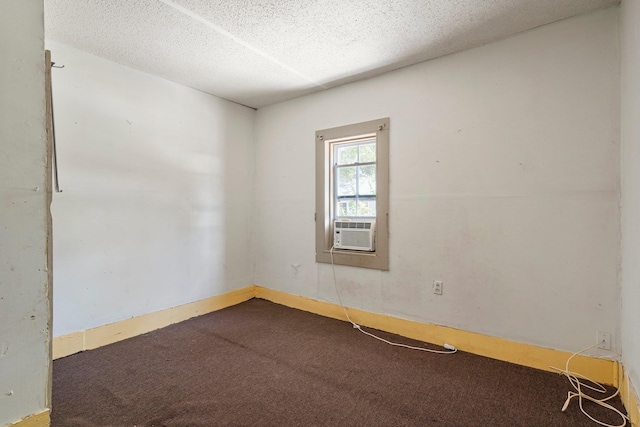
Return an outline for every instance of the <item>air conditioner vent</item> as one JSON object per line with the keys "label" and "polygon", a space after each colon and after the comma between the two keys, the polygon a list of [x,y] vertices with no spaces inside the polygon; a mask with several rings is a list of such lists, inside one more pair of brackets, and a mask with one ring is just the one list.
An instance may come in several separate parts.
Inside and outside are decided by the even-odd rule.
{"label": "air conditioner vent", "polygon": [[342,249],[366,251],[375,251],[375,221],[336,221],[334,225],[334,249]]}

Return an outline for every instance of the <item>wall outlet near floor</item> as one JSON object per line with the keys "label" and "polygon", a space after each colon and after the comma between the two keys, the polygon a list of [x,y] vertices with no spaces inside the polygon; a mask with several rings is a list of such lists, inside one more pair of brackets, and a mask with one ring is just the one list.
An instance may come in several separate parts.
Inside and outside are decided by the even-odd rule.
{"label": "wall outlet near floor", "polygon": [[597,336],[598,348],[607,350],[611,350],[611,333],[609,332],[598,331]]}
{"label": "wall outlet near floor", "polygon": [[443,291],[443,281],[435,280],[433,282],[433,293],[437,295],[442,295]]}

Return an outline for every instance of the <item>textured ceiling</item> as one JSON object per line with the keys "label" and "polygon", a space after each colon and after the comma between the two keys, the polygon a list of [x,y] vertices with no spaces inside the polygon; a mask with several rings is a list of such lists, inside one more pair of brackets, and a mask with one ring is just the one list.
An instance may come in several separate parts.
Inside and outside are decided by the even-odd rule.
{"label": "textured ceiling", "polygon": [[140,70],[255,108],[371,76],[446,54],[465,49],[559,20],[616,4],[619,0],[232,0],[45,0],[45,33],[48,38]]}

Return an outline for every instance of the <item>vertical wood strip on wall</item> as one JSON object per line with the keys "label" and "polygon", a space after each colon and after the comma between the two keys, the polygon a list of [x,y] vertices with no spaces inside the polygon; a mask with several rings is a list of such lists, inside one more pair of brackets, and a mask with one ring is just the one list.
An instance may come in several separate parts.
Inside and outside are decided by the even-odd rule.
{"label": "vertical wood strip on wall", "polygon": [[[53,298],[53,227],[51,210],[52,198],[52,163],[53,129],[53,116],[52,77],[51,72],[52,68],[51,55],[51,51],[45,50],[45,75],[46,133],[46,156],[45,189],[46,199],[45,203],[46,221],[46,256],[47,280],[48,284],[47,289],[47,298],[48,302],[47,317],[48,335],[47,342],[50,359],[53,352],[52,338]],[[52,363],[49,363],[49,377],[47,383],[46,397],[45,406],[51,408],[52,378]]]}

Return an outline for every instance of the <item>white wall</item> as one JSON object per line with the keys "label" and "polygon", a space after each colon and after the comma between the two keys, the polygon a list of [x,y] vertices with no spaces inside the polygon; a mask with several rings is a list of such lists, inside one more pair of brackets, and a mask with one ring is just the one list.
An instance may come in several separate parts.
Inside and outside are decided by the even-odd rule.
{"label": "white wall", "polygon": [[[390,148],[390,272],[343,267],[335,267],[345,305],[559,349],[577,350],[595,342],[597,330],[613,332],[616,349],[619,341],[619,101],[618,8],[610,9],[553,24],[472,50],[429,61],[388,74],[257,110],[256,132],[256,284],[325,301],[337,302],[330,266],[314,263],[314,131],[387,116],[391,119]],[[435,296],[430,289],[433,279],[444,280],[444,296]]]}
{"label": "white wall", "polygon": [[5,0],[0,3],[0,109],[0,425],[4,426],[26,416],[43,411],[49,406],[50,339],[47,264],[47,199],[46,192],[45,85],[43,5],[41,0]]}
{"label": "white wall", "polygon": [[640,386],[640,335],[638,331],[640,324],[640,123],[638,119],[640,115],[640,2],[633,0],[623,0],[621,8],[621,60],[622,126],[621,133],[622,155],[622,289],[621,297],[622,307],[622,339],[623,361],[626,371],[630,376],[636,388]]}
{"label": "white wall", "polygon": [[52,207],[54,226],[54,337],[202,299],[253,284],[253,264],[250,246],[254,150],[254,110],[215,97],[165,80],[142,73],[54,42],[46,41],[54,62],[66,68],[52,70],[61,193],[55,194]]}

